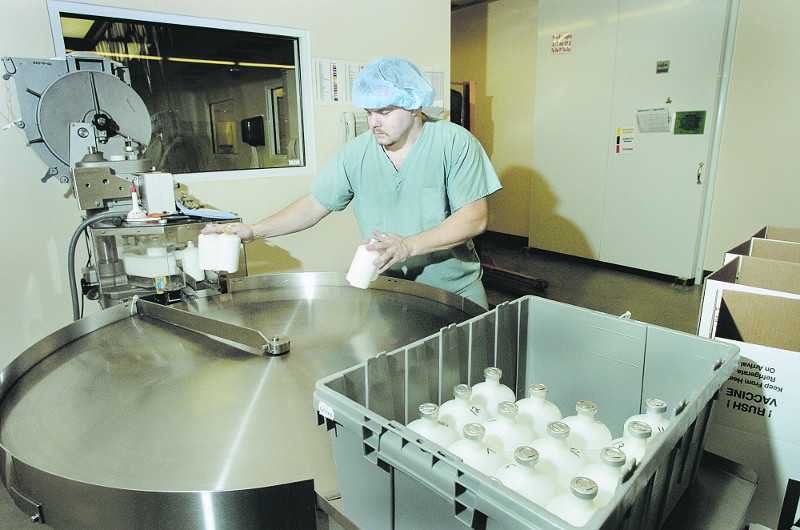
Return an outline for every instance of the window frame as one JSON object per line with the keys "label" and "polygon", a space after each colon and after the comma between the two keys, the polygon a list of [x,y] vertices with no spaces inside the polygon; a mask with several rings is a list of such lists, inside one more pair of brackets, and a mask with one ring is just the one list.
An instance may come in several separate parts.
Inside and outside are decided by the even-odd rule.
{"label": "window frame", "polygon": [[295,38],[297,43],[299,90],[300,115],[304,149],[305,165],[267,168],[257,168],[177,174],[173,176],[175,180],[182,183],[213,181],[233,179],[298,176],[316,174],[316,155],[314,141],[313,101],[312,82],[312,63],[310,51],[309,31],[303,29],[165,13],[161,13],[136,9],[94,5],[62,0],[46,0],[56,56],[61,57],[67,56],[60,18],[62,12],[114,18],[127,19],[229,30],[268,34]]}

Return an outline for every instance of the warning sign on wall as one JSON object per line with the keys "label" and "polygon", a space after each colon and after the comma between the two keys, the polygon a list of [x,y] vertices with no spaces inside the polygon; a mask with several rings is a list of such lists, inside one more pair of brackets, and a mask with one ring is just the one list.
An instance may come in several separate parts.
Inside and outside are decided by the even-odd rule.
{"label": "warning sign on wall", "polygon": [[553,54],[566,54],[571,53],[572,47],[573,36],[571,32],[568,33],[554,34],[552,39],[551,52]]}
{"label": "warning sign on wall", "polygon": [[616,127],[616,135],[615,152],[618,154],[626,154],[634,152],[634,127]]}

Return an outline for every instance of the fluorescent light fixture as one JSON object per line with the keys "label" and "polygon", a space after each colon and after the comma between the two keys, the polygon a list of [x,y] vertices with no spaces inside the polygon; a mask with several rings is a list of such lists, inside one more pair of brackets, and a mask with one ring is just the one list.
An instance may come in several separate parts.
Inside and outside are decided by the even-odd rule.
{"label": "fluorescent light fixture", "polygon": [[163,58],[159,56],[153,56],[137,54],[133,54],[101,51],[94,50],[90,52],[102,56],[116,57],[133,59],[154,60],[160,61]]}
{"label": "fluorescent light fixture", "polygon": [[273,64],[265,63],[243,62],[236,63],[240,66],[249,67],[257,67],[274,68],[289,69],[293,69],[296,67],[293,65],[289,65]]}
{"label": "fluorescent light fixture", "polygon": [[61,23],[63,36],[67,38],[72,38],[83,39],[92,27],[94,20],[88,19],[68,17],[61,17]]}
{"label": "fluorescent light fixture", "polygon": [[224,65],[236,65],[236,62],[232,61],[207,60],[205,59],[183,58],[169,57],[166,60],[174,62],[199,63],[209,64]]}

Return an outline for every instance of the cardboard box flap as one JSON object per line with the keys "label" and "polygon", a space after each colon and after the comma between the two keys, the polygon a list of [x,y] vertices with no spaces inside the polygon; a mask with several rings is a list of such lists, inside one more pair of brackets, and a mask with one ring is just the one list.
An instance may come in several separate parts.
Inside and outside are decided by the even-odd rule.
{"label": "cardboard box flap", "polygon": [[[738,272],[736,283],[753,287],[796,294],[800,294],[800,264],[745,256],[738,258]],[[730,264],[737,263],[736,260]]]}
{"label": "cardboard box flap", "polygon": [[787,298],[732,290],[723,292],[715,337],[787,350],[800,352],[800,299]]}
{"label": "cardboard box flap", "polygon": [[753,238],[750,243],[749,255],[755,257],[796,263],[800,263],[800,243],[767,239],[761,239]]}
{"label": "cardboard box flap", "polygon": [[768,226],[763,229],[763,235],[761,237],[768,239],[793,242],[800,242],[800,228],[799,228]]}
{"label": "cardboard box flap", "polygon": [[723,264],[726,264],[738,256],[744,256],[767,257],[774,259],[797,262],[800,260],[796,259],[787,259],[779,257],[771,257],[767,255],[761,255],[759,250],[754,250],[751,243],[756,240],[769,240],[775,242],[783,242],[800,243],[800,228],[766,226],[751,236],[751,238],[727,251],[724,255]]}

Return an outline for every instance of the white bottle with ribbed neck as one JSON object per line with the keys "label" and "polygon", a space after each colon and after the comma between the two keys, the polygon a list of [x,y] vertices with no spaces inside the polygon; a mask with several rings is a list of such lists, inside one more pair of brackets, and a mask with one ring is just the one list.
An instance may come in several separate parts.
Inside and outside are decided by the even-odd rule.
{"label": "white bottle with ribbed neck", "polygon": [[583,476],[594,480],[598,487],[598,493],[594,503],[599,507],[605,506],[613,496],[619,483],[620,479],[626,460],[626,455],[622,450],[612,447],[604,447],[600,453],[600,462],[588,464],[578,472],[578,476]]}
{"label": "white bottle with ribbed neck", "polygon": [[498,417],[487,419],[483,424],[486,430],[485,442],[499,452],[503,454],[507,462],[512,462],[514,458],[514,452],[518,447],[531,444],[535,437],[533,430],[528,425],[520,423],[516,420],[518,409],[517,405],[509,400],[498,403]]}
{"label": "white bottle with ribbed neck", "polygon": [[645,413],[632,416],[624,424],[623,432],[627,432],[627,428],[630,422],[635,421],[640,421],[650,425],[652,432],[652,436],[648,439],[648,443],[652,441],[655,437],[666,430],[670,423],[670,421],[666,414],[667,408],[666,402],[655,398],[650,398],[645,401]]}
{"label": "white bottle with ribbed neck", "polygon": [[492,476],[504,463],[502,456],[483,441],[485,434],[485,429],[480,423],[467,423],[463,429],[463,438],[458,440],[451,444],[448,448],[452,453],[461,458],[468,465],[474,468],[485,475]]}
{"label": "white bottle with ribbed neck", "polygon": [[538,437],[546,436],[547,426],[551,421],[560,421],[562,418],[562,413],[556,405],[546,399],[548,388],[545,384],[539,383],[531,383],[528,387],[528,397],[519,400],[517,403],[519,410],[517,421],[530,425]]}
{"label": "white bottle with ribbed neck", "polygon": [[500,402],[505,401],[516,402],[516,396],[513,390],[504,384],[500,382],[502,375],[502,369],[495,367],[487,367],[484,371],[484,381],[473,385],[472,401],[485,409],[491,418],[498,415],[497,407]]}
{"label": "white bottle with ribbed neck", "polygon": [[652,430],[649,424],[638,421],[633,421],[628,424],[625,434],[620,438],[615,439],[610,442],[609,446],[622,450],[626,455],[626,465],[630,465],[634,458],[637,463],[641,461],[647,449],[648,440],[652,434]]}
{"label": "white bottle with ribbed neck", "polygon": [[408,428],[433,442],[445,447],[447,447],[459,438],[454,429],[438,418],[439,414],[439,407],[434,403],[425,403],[419,406],[419,410],[420,418],[412,421],[407,425]]}
{"label": "white bottle with ribbed neck", "polygon": [[545,437],[539,438],[532,442],[530,446],[538,451],[540,458],[537,466],[540,471],[550,474],[555,480],[560,491],[568,490],[570,480],[587,462],[580,449],[568,445],[568,439],[570,432],[570,427],[562,422],[554,421],[549,424]]}
{"label": "white bottle with ribbed neck", "polygon": [[505,486],[533,502],[543,507],[555,496],[557,490],[555,482],[551,476],[536,469],[540,454],[530,446],[520,446],[514,452],[514,461],[500,468],[494,475]]}
{"label": "white bottle with ribbed neck", "polygon": [[481,423],[487,420],[489,417],[485,410],[480,406],[472,402],[471,398],[472,394],[472,388],[468,385],[464,384],[460,384],[453,387],[454,398],[442,404],[439,409],[439,419],[454,428],[459,437],[463,436],[463,429],[466,424],[471,423]]}
{"label": "white bottle with ribbed neck", "polygon": [[557,496],[547,505],[546,509],[573,526],[584,526],[598,508],[593,500],[597,497],[598,489],[597,485],[592,479],[578,476],[572,479],[568,492]]}
{"label": "white bottle with ribbed neck", "polygon": [[599,462],[601,448],[609,445],[613,437],[608,427],[595,418],[598,408],[595,403],[587,400],[581,400],[576,403],[576,415],[566,417],[562,421],[570,426],[570,434],[569,443],[573,446],[578,447],[590,462]]}

